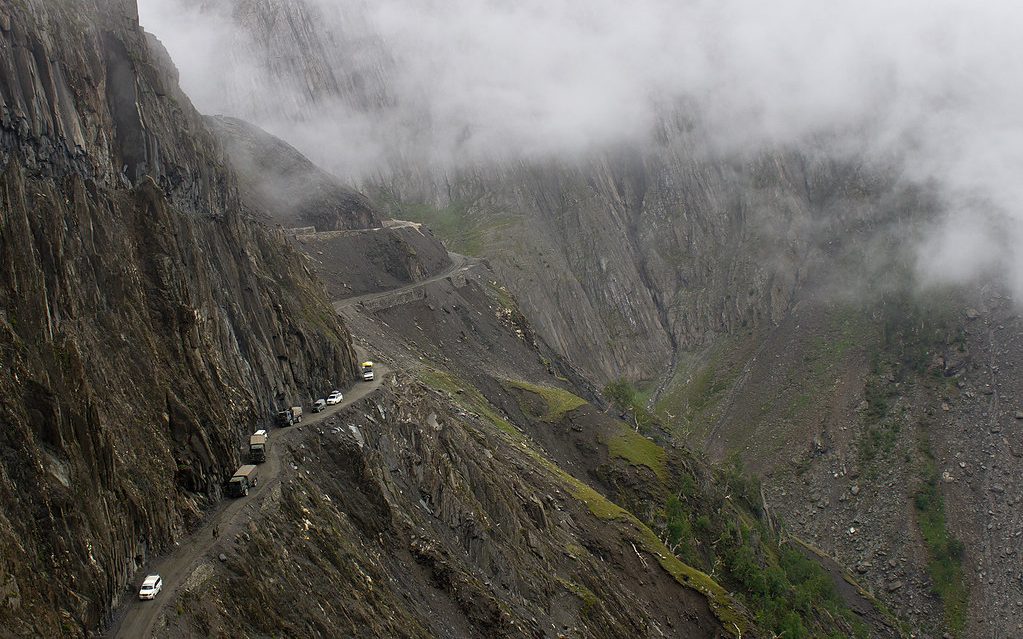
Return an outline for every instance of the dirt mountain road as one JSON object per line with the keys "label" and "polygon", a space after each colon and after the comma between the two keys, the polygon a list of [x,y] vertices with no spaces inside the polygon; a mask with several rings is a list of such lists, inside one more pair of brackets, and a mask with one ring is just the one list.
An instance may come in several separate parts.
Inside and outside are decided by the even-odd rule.
{"label": "dirt mountain road", "polygon": [[[217,547],[221,538],[229,538],[233,530],[243,525],[259,508],[264,498],[272,492],[274,486],[280,482],[285,442],[298,439],[309,432],[305,427],[318,423],[375,392],[389,371],[387,367],[377,364],[375,381],[367,383],[358,383],[347,393],[344,402],[319,414],[308,413],[300,426],[274,430],[266,462],[259,466],[259,485],[246,497],[221,502],[200,529],[181,541],[175,551],[147,566],[145,574],[160,574],[163,580],[163,592],[153,601],[140,601],[133,597],[114,614],[115,619],[104,636],[113,638],[136,639],[151,636],[155,624],[164,605],[170,602],[199,561],[218,552]],[[363,303],[384,301],[392,298],[396,299],[413,290],[470,270],[476,263],[474,259],[451,252],[452,266],[430,278],[391,290],[334,301],[334,308],[339,312]],[[137,587],[145,575],[140,572],[132,582],[132,587]]]}
{"label": "dirt mountain road", "polygon": [[333,303],[336,311],[340,312],[347,308],[360,304],[375,302],[392,298],[398,298],[404,294],[426,285],[443,280],[459,273],[468,271],[479,262],[473,258],[454,253],[449,253],[452,263],[447,269],[429,278],[400,287],[380,292],[366,294],[338,300]]}
{"label": "dirt mountain road", "polygon": [[[123,605],[105,636],[114,638],[137,639],[152,636],[153,627],[162,609],[173,600],[178,590],[192,572],[197,562],[215,553],[219,554],[217,546],[221,539],[229,538],[233,530],[243,526],[280,481],[284,462],[285,442],[299,440],[313,431],[309,427],[327,419],[344,409],[376,392],[390,370],[385,366],[377,363],[374,382],[357,382],[345,395],[344,401],[318,414],[308,413],[299,425],[271,431],[271,443],[266,462],[260,465],[258,484],[247,497],[222,500],[202,527],[181,541],[173,552],[146,567],[145,574],[160,574],[163,580],[163,591],[152,601],[143,601],[133,598]],[[136,589],[144,576],[141,572],[131,584]]]}

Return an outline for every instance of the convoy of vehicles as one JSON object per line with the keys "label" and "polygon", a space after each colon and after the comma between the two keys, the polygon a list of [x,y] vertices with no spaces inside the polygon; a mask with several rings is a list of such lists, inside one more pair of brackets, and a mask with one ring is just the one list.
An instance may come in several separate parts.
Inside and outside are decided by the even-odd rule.
{"label": "convoy of vehicles", "polygon": [[250,488],[254,488],[257,484],[258,478],[258,467],[250,464],[240,467],[234,474],[228,484],[228,494],[233,497],[238,497],[247,496]]}
{"label": "convoy of vehicles", "polygon": [[162,590],[163,583],[160,575],[149,575],[144,580],[140,588],[138,596],[140,600],[151,600],[155,598],[158,593]]}
{"label": "convoy of vehicles", "polygon": [[[233,497],[247,496],[249,490],[257,485],[258,471],[256,465],[266,461],[269,448],[269,433],[265,430],[258,430],[250,436],[248,446],[248,459],[250,463],[239,468],[229,480],[227,493]],[[275,426],[286,427],[301,422],[303,414],[302,406],[293,406],[276,413],[274,420]],[[341,390],[334,390],[327,397],[315,400],[311,408],[314,413],[322,412],[326,407],[339,404],[345,399]],[[363,381],[372,381],[374,377],[374,362],[366,361],[361,363],[361,372]],[[155,575],[157,585],[153,597],[163,585]],[[144,596],[140,590],[140,597]]]}
{"label": "convoy of vehicles", "polygon": [[[252,434],[249,439],[248,457],[251,463],[240,467],[233,475],[228,483],[227,492],[230,497],[240,497],[247,496],[250,489],[256,488],[258,481],[258,468],[255,464],[266,462],[269,445],[269,434],[267,430],[261,429]],[[163,585],[161,575],[147,575],[142,584],[137,597],[142,600],[152,600],[161,592]],[[274,422],[279,426],[288,426],[301,422],[303,412],[301,406],[293,406],[276,414]],[[329,405],[337,405],[343,401],[343,393],[339,390],[335,390],[325,399],[318,399],[313,404],[312,410],[316,413],[323,411]],[[370,381],[374,380],[373,362],[368,361],[361,364],[363,381]]]}

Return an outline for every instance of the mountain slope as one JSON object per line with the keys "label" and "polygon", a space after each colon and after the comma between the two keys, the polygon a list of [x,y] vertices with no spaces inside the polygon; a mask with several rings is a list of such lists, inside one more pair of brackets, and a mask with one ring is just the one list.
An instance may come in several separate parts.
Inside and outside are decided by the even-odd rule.
{"label": "mountain slope", "polygon": [[0,296],[0,408],[2,419],[0,475],[3,601],[0,626],[22,637],[80,635],[100,624],[137,569],[195,524],[239,462],[237,440],[280,407],[354,378],[354,355],[348,334],[283,237],[241,216],[234,176],[224,167],[219,146],[174,83],[174,73],[151,55],[131,2],[17,0],[0,7],[0,251],[3,262]]}
{"label": "mountain slope", "polygon": [[[932,470],[985,466],[986,500],[1015,489],[1004,471],[1019,465],[1006,458],[993,470],[978,449],[981,439],[965,431],[933,431],[935,407],[956,416],[961,405],[948,401],[949,391],[918,370],[894,372],[890,328],[952,313],[964,331],[964,310],[983,303],[942,289],[921,296],[949,299],[939,310],[912,295],[916,287],[908,246],[943,204],[924,187],[907,186],[896,166],[867,162],[843,152],[838,160],[819,148],[775,149],[754,154],[718,152],[694,119],[669,110],[643,146],[597,150],[585,160],[485,162],[455,170],[386,157],[384,174],[367,190],[392,216],[426,222],[455,250],[487,259],[544,341],[599,384],[622,378],[639,387],[634,399],[670,423],[675,438],[706,450],[716,460],[737,456],[764,478],[768,503],[800,534],[854,569],[872,591],[910,619],[922,633],[985,637],[993,619],[1005,634],[1016,630],[1005,606],[1019,590],[990,560],[1017,551],[1006,533],[978,528],[969,505],[978,498],[978,481],[969,491]],[[249,4],[246,17],[238,20],[260,60],[273,50],[258,46],[269,39],[295,56],[289,65],[269,68],[271,81],[295,77],[303,56],[327,41],[348,36],[316,22],[277,22],[269,34]],[[365,117],[387,101],[358,99],[359,85],[349,84],[310,100],[297,119],[308,119],[340,98]],[[371,47],[357,65],[373,69],[372,95],[385,94],[392,63]],[[1000,376],[1020,365],[1013,348],[985,347]],[[279,104],[261,105],[276,123],[288,122],[288,109]],[[1014,456],[991,432],[985,454]],[[897,331],[911,341],[931,332],[920,324]],[[999,400],[983,419],[1010,414],[1009,406]],[[857,411],[880,395],[887,411]],[[987,517],[1003,522],[1005,508],[989,507]],[[293,2],[274,16],[309,10]],[[953,338],[941,337],[932,349],[949,350]],[[992,287],[984,304],[991,305],[1003,295]],[[922,493],[929,509],[915,506]]]}
{"label": "mountain slope", "polygon": [[380,224],[376,211],[364,196],[344,187],[334,178],[315,165],[288,144],[241,120],[220,116],[206,118],[206,122],[223,145],[229,162],[238,177],[244,200],[250,211],[288,228],[311,226],[320,231],[331,231],[374,227]]}

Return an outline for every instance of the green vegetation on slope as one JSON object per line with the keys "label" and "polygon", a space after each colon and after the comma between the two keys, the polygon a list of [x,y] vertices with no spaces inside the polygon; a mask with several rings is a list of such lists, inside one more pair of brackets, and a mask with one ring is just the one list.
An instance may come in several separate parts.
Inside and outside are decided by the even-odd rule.
{"label": "green vegetation on slope", "polygon": [[523,381],[507,380],[507,384],[513,387],[530,392],[539,396],[547,403],[547,413],[540,418],[547,422],[558,422],[567,414],[581,407],[587,403],[585,400],[564,389],[550,386],[536,385]]}
{"label": "green vegetation on slope", "polygon": [[[898,394],[894,384],[887,380],[876,362],[874,369],[865,381],[864,392],[866,407],[860,414],[860,420],[864,427],[863,435],[859,441],[859,452],[860,460],[868,465],[881,455],[891,454],[895,449],[903,424],[903,415],[899,412],[892,412],[892,404]],[[868,472],[872,475],[874,469],[868,467]]]}
{"label": "green vegetation on slope", "polygon": [[479,256],[483,249],[483,232],[471,219],[468,213],[468,204],[455,202],[442,207],[423,203],[417,204],[402,204],[397,215],[413,221],[422,223],[434,231],[443,239],[450,250],[466,255]]}
{"label": "green vegetation on slope", "polygon": [[729,633],[739,637],[750,630],[749,619],[736,605],[729,593],[709,575],[681,561],[671,552],[651,529],[630,512],[615,504],[595,490],[570,474],[536,450],[527,436],[501,417],[495,407],[474,387],[446,372],[435,369],[426,369],[417,373],[425,385],[450,394],[455,403],[484,417],[510,438],[511,442],[547,471],[560,478],[567,492],[574,498],[584,504],[592,515],[603,521],[615,521],[623,524],[623,533],[629,535],[636,547],[657,558],[658,562],[679,584],[697,591],[705,596],[712,611]]}
{"label": "green vegetation on slope", "polygon": [[674,553],[686,563],[701,569],[730,590],[746,607],[755,618],[758,626],[786,638],[805,639],[812,637],[867,637],[868,629],[847,607],[836,590],[832,576],[818,563],[796,546],[779,542],[777,536],[762,521],[759,483],[743,471],[735,459],[719,468],[700,487],[697,477],[687,472],[679,473],[675,492],[653,516],[651,526]]}
{"label": "green vegetation on slope", "polygon": [[[882,348],[874,361],[874,370],[865,385],[866,408],[861,415],[867,426],[860,452],[869,462],[879,452],[891,452],[905,418],[896,405],[899,393],[895,390],[894,381],[909,386],[923,384],[931,396],[940,396],[942,385],[949,384],[941,368],[933,366],[935,354],[952,349],[963,349],[963,335],[947,306],[933,307],[907,296],[886,304],[882,327]],[[945,630],[960,637],[966,626],[969,591],[963,567],[964,546],[948,529],[938,467],[931,451],[928,430],[930,422],[924,419],[916,428],[917,470],[919,486],[914,495],[917,524],[928,552],[928,569],[934,593],[942,600]]]}
{"label": "green vegetation on slope", "polygon": [[525,437],[518,429],[505,419],[475,387],[462,381],[449,373],[432,368],[418,371],[417,375],[426,386],[449,393],[455,403],[468,411],[476,413],[485,418],[516,441],[521,441]]}
{"label": "green vegetation on slope", "polygon": [[730,389],[738,379],[744,363],[752,354],[756,341],[749,335],[737,336],[721,337],[711,348],[699,353],[680,353],[680,359],[667,386],[663,388],[654,407],[654,413],[673,429],[678,437],[685,440],[702,438],[715,420],[715,416]]}
{"label": "green vegetation on slope", "polygon": [[613,457],[621,458],[636,466],[645,466],[654,472],[659,479],[663,481],[667,476],[665,464],[665,451],[651,440],[636,432],[622,425],[619,432],[612,437],[607,443],[608,452]]}
{"label": "green vegetation on slope", "polygon": [[657,417],[648,411],[646,407],[647,394],[639,393],[632,384],[622,378],[608,384],[603,391],[604,396],[616,410],[631,414],[639,431],[645,434],[650,433],[657,424]]}
{"label": "green vegetation on slope", "polygon": [[588,588],[580,584],[559,577],[558,581],[564,588],[578,597],[582,604],[582,611],[583,615],[587,615],[600,604],[599,598]]}
{"label": "green vegetation on slope", "polygon": [[486,250],[492,255],[502,239],[514,236],[509,230],[519,223],[515,215],[492,207],[483,212],[478,202],[472,198],[460,198],[443,205],[421,202],[403,202],[392,193],[382,192],[375,196],[392,217],[423,223],[441,238],[449,250],[466,255],[480,257]]}
{"label": "green vegetation on slope", "polygon": [[955,636],[961,636],[966,626],[969,595],[963,567],[964,545],[948,531],[938,468],[925,435],[923,432],[919,440],[920,464],[920,485],[914,496],[914,503],[917,514],[917,522],[929,554],[928,569],[934,591],[942,600],[946,627]]}

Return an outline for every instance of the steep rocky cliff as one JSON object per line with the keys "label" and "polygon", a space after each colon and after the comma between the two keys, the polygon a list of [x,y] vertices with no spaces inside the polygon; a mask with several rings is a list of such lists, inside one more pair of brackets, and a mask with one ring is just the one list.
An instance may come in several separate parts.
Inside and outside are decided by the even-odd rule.
{"label": "steep rocky cliff", "polygon": [[[200,118],[181,93],[166,51],[139,29],[131,2],[16,0],[0,8],[0,367],[0,531],[0,627],[22,636],[81,635],[100,626],[136,569],[183,539],[220,495],[223,480],[238,463],[239,441],[279,406],[309,400],[352,379],[354,351],[312,270],[327,279],[333,298],[372,293],[338,302],[371,352],[383,354],[399,371],[374,398],[292,437],[279,484],[264,487],[243,521],[202,561],[164,614],[163,635],[318,636],[343,627],[365,635],[547,636],[742,635],[899,636],[899,627],[856,582],[893,606],[919,636],[1012,636],[1021,581],[1003,560],[1018,553],[1018,415],[1018,315],[992,290],[949,308],[901,307],[904,266],[890,239],[904,236],[927,202],[883,172],[819,158],[811,151],[716,155],[693,122],[667,114],[648,146],[602,150],[586,160],[488,165],[452,171],[398,157],[371,190],[392,216],[429,221],[455,250],[487,257],[495,270],[470,282],[461,257],[453,265],[428,231],[408,224],[388,229],[371,205],[283,143],[237,120]],[[322,103],[339,100],[354,114],[387,108],[387,65],[357,24],[324,33],[323,10],[301,2],[237,1],[229,8],[252,37],[248,50],[299,104],[263,99],[245,113],[309,123]],[[587,376],[599,385],[622,376],[645,389],[608,417]],[[684,450],[683,441],[698,443],[715,459],[738,458],[766,478],[763,491],[735,468],[708,467]],[[324,229],[290,240],[263,223]],[[834,556],[857,576],[826,559],[830,578],[809,557]],[[991,525],[975,522],[973,504],[983,502]]]}
{"label": "steep rocky cliff", "polygon": [[300,227],[313,227],[320,232],[376,227],[380,225],[378,214],[364,196],[341,185],[338,180],[315,165],[287,143],[266,133],[254,126],[238,119],[219,116],[205,119],[223,145],[230,164],[238,177],[244,202],[252,212],[287,228]]}
{"label": "steep rocky cliff", "polygon": [[772,636],[768,629],[794,636],[900,636],[897,628],[838,568],[830,575],[759,517],[756,486],[733,472],[719,473],[678,446],[662,446],[636,433],[621,420],[574,394],[571,366],[555,360],[487,270],[478,263],[458,277],[426,283],[411,297],[398,290],[377,300],[373,310],[345,299],[337,303],[368,349],[396,368],[378,391],[349,408],[276,438],[285,471],[279,483],[262,488],[191,571],[179,596],[155,626],[157,636],[260,636],[282,632],[291,636],[499,637]]}
{"label": "steep rocky cliff", "polygon": [[[669,422],[674,438],[706,449],[713,459],[739,458],[765,479],[765,501],[798,533],[857,571],[866,586],[908,618],[920,635],[989,636],[993,623],[1002,634],[1018,631],[1005,606],[1023,591],[991,559],[1019,552],[1003,517],[1021,490],[1004,469],[1018,466],[1011,445],[994,443],[1014,422],[1003,402],[980,418],[998,421],[984,437],[933,429],[936,414],[961,420],[960,407],[977,410],[977,391],[958,369],[937,375],[905,361],[904,344],[931,334],[922,318],[953,316],[957,318],[929,348],[952,352],[968,303],[956,295],[940,308],[914,297],[905,243],[919,233],[918,223],[940,207],[926,191],[905,186],[896,167],[832,158],[817,148],[718,153],[691,117],[668,111],[645,145],[601,150],[582,161],[485,162],[456,170],[386,158],[387,171],[366,188],[391,216],[427,222],[455,251],[486,257],[545,341],[599,384],[622,377],[641,387],[634,399]],[[285,19],[314,11],[305,3],[237,3],[235,13],[253,57],[266,61],[274,48],[290,48],[294,61],[348,35],[307,19]],[[391,62],[371,46],[352,68],[373,69],[371,99],[359,99],[357,84],[339,84],[326,100],[341,99],[359,117],[385,106]],[[988,372],[1012,370],[1020,363],[1012,349],[992,347]],[[977,525],[968,506],[983,492],[994,529]],[[252,112],[287,120],[287,107],[265,103]],[[980,466],[984,476],[965,489],[956,472]],[[262,70],[270,77],[312,82],[268,63]],[[302,106],[300,118],[312,117],[323,93]],[[966,403],[951,386],[973,394]],[[997,469],[982,456],[999,458]]]}
{"label": "steep rocky cliff", "polygon": [[173,545],[201,516],[238,463],[239,439],[283,404],[300,402],[354,377],[354,355],[347,332],[284,237],[241,215],[236,180],[224,164],[219,144],[177,88],[175,75],[160,55],[152,56],[132,2],[16,0],[0,6],[0,363],[0,540],[0,627],[22,636],[67,636],[95,629],[122,594],[130,576],[151,556]]}

